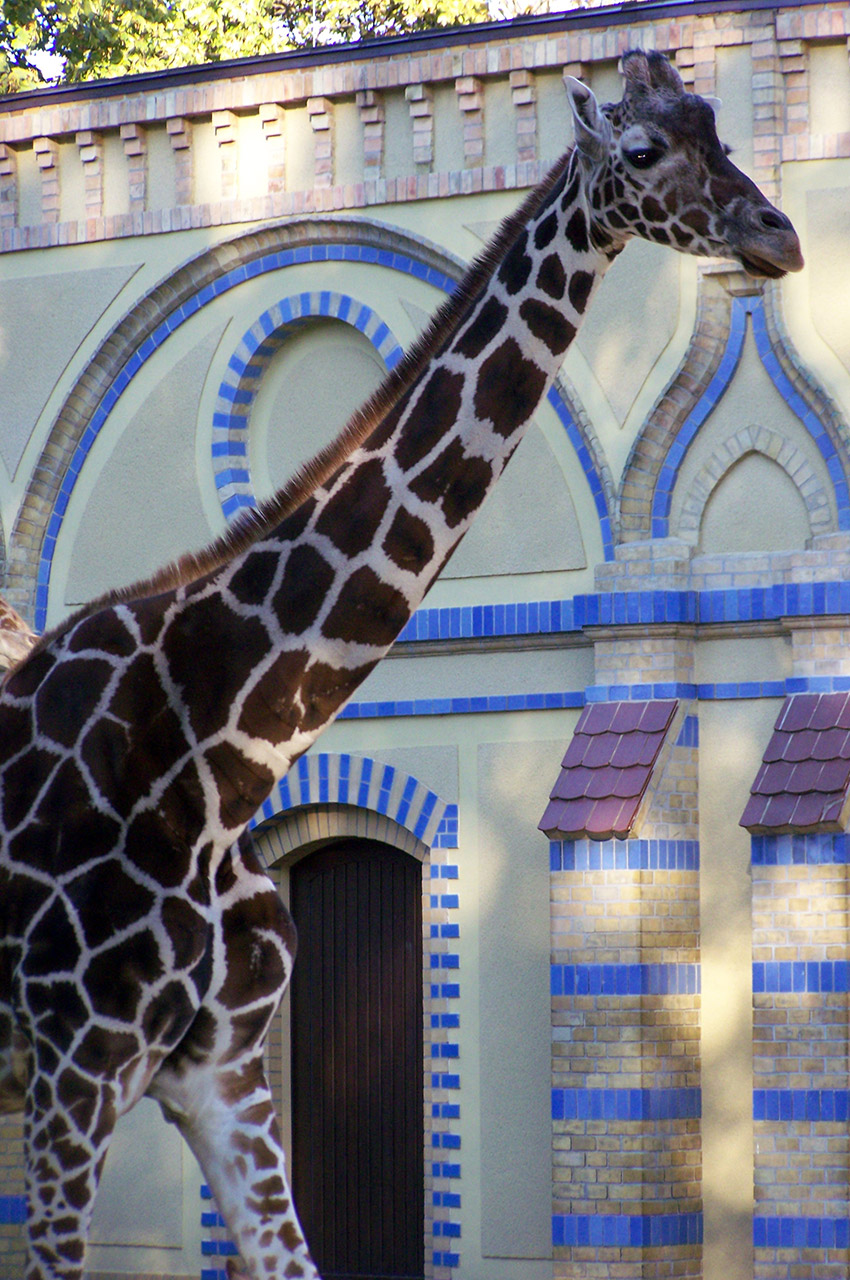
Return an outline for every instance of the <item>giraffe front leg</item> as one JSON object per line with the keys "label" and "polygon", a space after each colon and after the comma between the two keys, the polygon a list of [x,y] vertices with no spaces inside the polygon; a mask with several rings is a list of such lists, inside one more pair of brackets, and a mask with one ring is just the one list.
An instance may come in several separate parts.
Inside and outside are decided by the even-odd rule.
{"label": "giraffe front leg", "polygon": [[[240,1060],[238,1067],[205,1066],[186,1077],[160,1070],[149,1091],[159,1101],[167,1118],[175,1122],[196,1156],[247,1269],[244,1280],[320,1280],[292,1202],[278,1124],[260,1053],[250,1061]],[[233,1278],[244,1279],[239,1269],[230,1268]]]}
{"label": "giraffe front leg", "polygon": [[[112,1085],[83,1078],[70,1067],[54,1076],[36,1070],[28,1088],[25,1116],[28,1260],[25,1280],[82,1280],[88,1231],[97,1188],[116,1119],[115,1092]],[[68,1088],[73,1087],[73,1102],[67,1106]]]}

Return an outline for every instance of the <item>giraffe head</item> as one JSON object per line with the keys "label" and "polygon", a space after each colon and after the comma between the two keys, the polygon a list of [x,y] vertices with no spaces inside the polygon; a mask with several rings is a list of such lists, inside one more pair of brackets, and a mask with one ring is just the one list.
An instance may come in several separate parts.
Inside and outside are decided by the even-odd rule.
{"label": "giraffe head", "polygon": [[676,70],[663,54],[632,51],[623,55],[624,95],[621,102],[600,107],[590,89],[570,77],[567,88],[575,122],[577,151],[585,173],[592,238],[598,248],[617,250],[633,235],[668,245],[684,252],[709,256],[733,256],[754,276],[777,278],[804,266],[799,241],[791,223],[731,161],[717,134],[712,103],[686,91]]}

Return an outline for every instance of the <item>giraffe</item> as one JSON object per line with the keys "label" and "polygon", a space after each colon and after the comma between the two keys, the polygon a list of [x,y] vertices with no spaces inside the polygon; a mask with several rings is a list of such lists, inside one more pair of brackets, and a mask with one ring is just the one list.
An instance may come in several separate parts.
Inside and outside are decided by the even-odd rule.
{"label": "giraffe", "polygon": [[252,1280],[318,1277],[293,1205],[262,1056],[265,1035],[293,969],[295,929],[251,847],[247,825],[275,783],[325,728],[388,649],[461,538],[515,449],[570,345],[600,278],[635,234],[692,254],[735,256],[753,275],[777,278],[804,265],[792,223],[733,165],[718,139],[712,107],[688,91],[663,55],[633,51],[623,56],[623,101],[602,106],[580,81],[567,82],[576,141],[500,231],[428,330],[337,440],[260,511],[204,552],[87,606],[44,637],[4,679],[0,709],[0,1106],[24,1110],[29,1211],[27,1280],[80,1280],[93,1201],[116,1119],[145,1095],[156,1099],[197,1155]]}

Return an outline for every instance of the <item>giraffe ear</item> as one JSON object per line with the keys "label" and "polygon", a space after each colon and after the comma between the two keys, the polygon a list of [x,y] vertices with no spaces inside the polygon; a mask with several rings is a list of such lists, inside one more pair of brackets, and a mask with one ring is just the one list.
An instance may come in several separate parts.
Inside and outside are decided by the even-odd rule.
{"label": "giraffe ear", "polygon": [[580,81],[571,76],[565,76],[565,85],[574,121],[576,145],[581,157],[592,164],[600,161],[609,150],[612,137],[612,131],[609,121],[602,111],[592,91]]}

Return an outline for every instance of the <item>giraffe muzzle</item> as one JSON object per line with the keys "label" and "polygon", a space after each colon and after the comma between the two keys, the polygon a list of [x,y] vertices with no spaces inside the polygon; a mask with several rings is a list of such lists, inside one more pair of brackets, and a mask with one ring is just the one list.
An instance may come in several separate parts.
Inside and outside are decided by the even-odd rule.
{"label": "giraffe muzzle", "polygon": [[747,272],[756,277],[778,279],[790,272],[796,272],[803,268],[804,262],[799,239],[789,218],[774,206],[766,206],[757,210],[751,220],[752,224],[741,237],[735,247],[736,254]]}

